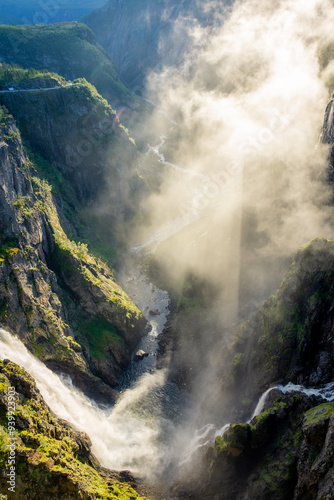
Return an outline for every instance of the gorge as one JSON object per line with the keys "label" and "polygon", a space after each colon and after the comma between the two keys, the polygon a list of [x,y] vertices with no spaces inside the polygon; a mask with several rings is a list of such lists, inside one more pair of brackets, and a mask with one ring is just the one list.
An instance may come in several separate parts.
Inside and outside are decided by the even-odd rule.
{"label": "gorge", "polygon": [[[256,0],[225,2],[109,0],[104,6],[91,2],[91,11],[84,18],[53,24],[0,24],[0,499],[101,499],[318,500],[334,498],[334,336],[333,322],[334,288],[333,166],[334,8],[331,0],[280,0],[272,4]],[[12,443],[15,437],[15,492],[8,489]],[[15,403],[15,416],[10,413],[8,402]]]}

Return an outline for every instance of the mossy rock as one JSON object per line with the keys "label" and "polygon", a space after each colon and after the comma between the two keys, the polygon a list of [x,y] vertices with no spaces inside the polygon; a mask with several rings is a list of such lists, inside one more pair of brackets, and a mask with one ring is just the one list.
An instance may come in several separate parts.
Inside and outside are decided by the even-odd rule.
{"label": "mossy rock", "polygon": [[218,453],[233,457],[238,457],[242,455],[249,441],[249,426],[246,424],[233,424],[225,433],[222,437],[217,437],[215,443],[215,447]]}
{"label": "mossy rock", "polygon": [[[67,500],[80,498],[89,500],[102,499],[145,500],[128,484],[121,482],[122,476],[118,473],[101,468],[90,450],[91,444],[89,437],[84,433],[75,431],[68,423],[55,417],[45,403],[31,376],[17,365],[9,361],[0,361],[0,466],[3,471],[8,471],[9,450],[8,445],[12,436],[8,426],[6,393],[9,387],[15,387],[15,401],[16,405],[15,422],[16,454],[15,458],[16,488],[15,493],[9,497],[15,499],[37,500],[45,498],[56,498],[62,500]],[[8,486],[3,474],[0,478],[0,493],[6,494]]]}

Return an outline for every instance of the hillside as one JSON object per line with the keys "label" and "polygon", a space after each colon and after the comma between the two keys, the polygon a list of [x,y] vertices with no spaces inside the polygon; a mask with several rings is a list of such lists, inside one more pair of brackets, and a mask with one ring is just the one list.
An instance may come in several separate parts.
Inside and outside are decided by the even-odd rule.
{"label": "hillside", "polygon": [[107,54],[97,42],[94,34],[85,24],[74,22],[49,25],[0,26],[0,62],[19,65],[24,68],[42,70],[46,69],[62,76],[67,80],[73,80],[77,78],[84,78],[96,87],[99,93],[103,95],[113,107],[125,106],[133,110],[140,109],[143,105],[140,99],[128,90],[118,75],[113,63]]}
{"label": "hillside", "polygon": [[[99,0],[72,0],[48,13],[43,2],[38,2],[49,24],[0,25],[0,500],[8,499],[9,444],[15,436],[15,499],[146,500],[141,494],[156,500],[334,500],[334,225],[333,180],[334,172],[334,98],[330,100],[334,79],[333,48],[331,32],[334,10],[326,0],[314,0],[306,9],[300,0],[267,3],[265,10],[258,0],[229,1],[157,0],[109,0],[102,8]],[[50,22],[96,6],[81,22]],[[14,18],[37,4],[23,0],[9,10]],[[163,69],[151,86],[149,76]],[[138,96],[157,100],[157,105]]]}
{"label": "hillside", "polygon": [[0,462],[1,466],[0,491],[4,493],[8,491],[7,479],[10,473],[10,449],[12,432],[6,416],[8,404],[6,394],[14,384],[17,392],[13,398],[16,409],[17,426],[15,431],[17,460],[16,465],[16,487],[14,493],[9,493],[11,498],[32,500],[38,498],[74,499],[79,498],[87,500],[99,499],[146,500],[133,489],[136,485],[134,478],[126,471],[120,473],[102,468],[91,451],[91,442],[87,434],[75,430],[65,421],[55,417],[46,404],[31,376],[17,365],[8,361],[0,361],[0,382],[1,386],[0,401]]}
{"label": "hillside", "polygon": [[[109,223],[109,234],[97,228],[93,231],[95,217],[93,203],[103,202],[103,192],[97,200],[97,185],[91,182],[92,177],[106,186],[105,196],[113,203],[112,191],[118,196],[122,189],[116,174],[122,166],[130,174],[129,157],[133,163],[132,175],[138,178],[135,167],[136,149],[124,130],[118,126],[112,127],[115,113],[90,85],[84,82],[69,85],[58,78],[58,86],[39,90],[19,90],[0,93],[0,101],[6,104],[19,123],[30,158],[23,147],[21,136],[12,117],[4,107],[1,112],[1,137],[2,213],[6,214],[2,223],[1,239],[2,249],[1,322],[19,335],[36,355],[56,369],[68,372],[79,386],[99,397],[96,381],[88,375],[91,370],[111,386],[115,386],[122,369],[130,360],[130,353],[144,333],[145,321],[137,308],[116,282],[109,267],[89,252],[87,242],[96,254],[110,260],[110,240],[116,229],[116,220],[122,225],[128,208],[121,199],[114,206],[114,225]],[[10,74],[16,85],[30,85],[34,88],[36,79],[51,78],[44,73],[36,73],[29,79],[27,71],[2,67],[2,72]],[[87,134],[91,138],[89,154],[71,150],[73,144],[80,144],[80,139],[87,143]],[[102,119],[104,124],[110,124],[102,135],[94,136],[95,131],[101,130]],[[16,221],[8,227],[6,220]],[[102,387],[100,396],[109,389]],[[110,148],[116,153],[110,157]],[[92,226],[86,223],[93,219]]]}
{"label": "hillside", "polygon": [[129,87],[138,93],[143,92],[145,85],[145,80],[150,70],[160,67],[164,64],[174,64],[178,62],[186,51],[189,41],[189,37],[183,25],[178,28],[177,19],[185,16],[188,20],[190,26],[196,21],[190,19],[193,16],[205,23],[212,19],[207,12],[203,12],[201,7],[188,0],[177,2],[173,0],[145,0],[139,1],[109,0],[106,5],[93,11],[82,19],[95,33],[98,41],[105,49],[112,58],[121,76]]}
{"label": "hillside", "polygon": [[[212,498],[219,492],[220,498],[228,500],[232,498],[281,499],[320,499],[333,497],[333,425],[334,421],[333,388],[333,322],[332,313],[334,298],[333,280],[334,264],[334,242],[319,238],[302,247],[298,252],[277,292],[260,306],[256,313],[238,328],[227,349],[221,349],[220,391],[206,397],[206,404],[210,405],[210,397],[216,398],[216,410],[220,420],[230,424],[223,435],[216,437],[214,445],[204,451],[203,483],[191,474],[186,480],[187,487],[182,491],[177,485],[178,498],[205,496]],[[272,388],[256,415],[251,419],[254,403],[268,388]]]}

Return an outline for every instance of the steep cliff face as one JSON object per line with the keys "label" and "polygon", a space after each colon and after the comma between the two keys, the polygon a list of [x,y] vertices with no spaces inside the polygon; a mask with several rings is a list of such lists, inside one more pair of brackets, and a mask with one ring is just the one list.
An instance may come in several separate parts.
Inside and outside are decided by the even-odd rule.
{"label": "steep cliff face", "polygon": [[[215,446],[207,450],[204,461],[205,479],[199,482],[196,476],[190,478],[191,491],[190,498],[218,498],[222,500],[244,500],[248,499],[265,500],[300,499],[320,500],[333,497],[333,461],[334,443],[333,439],[334,409],[333,403],[324,403],[322,399],[314,396],[306,396],[297,392],[286,395],[274,391],[263,412],[247,424],[233,424],[223,436],[216,439]],[[177,498],[187,498],[187,493],[175,489]]]}
{"label": "steep cliff face", "polygon": [[176,64],[186,50],[189,39],[184,24],[179,26],[175,21],[184,17],[183,22],[191,22],[190,17],[197,17],[203,22],[207,21],[208,13],[201,12],[201,8],[189,0],[184,0],[177,2],[173,0],[161,0],[157,1],[147,0],[140,1],[110,0],[105,6],[92,12],[82,20],[96,33],[98,42],[103,46],[114,61],[121,76],[130,88],[138,92],[144,91],[145,79],[150,70],[162,64]]}
{"label": "steep cliff face", "polygon": [[328,105],[326,109],[324,122],[321,134],[321,141],[325,144],[331,145],[329,156],[329,174],[332,182],[334,178],[334,145],[333,147],[334,141],[334,99],[332,99]]}
{"label": "steep cliff face", "polygon": [[[122,370],[130,359],[130,350],[134,348],[144,333],[145,321],[137,308],[116,282],[109,268],[89,253],[86,245],[75,243],[67,237],[59,221],[58,212],[53,200],[51,186],[37,175],[33,165],[28,159],[23,148],[20,135],[12,117],[1,109],[0,165],[1,185],[1,221],[0,231],[1,245],[0,272],[1,324],[16,332],[29,348],[33,352],[45,362],[56,369],[70,374],[77,385],[91,395],[110,398],[113,394],[110,388],[92,378],[91,371],[102,378],[108,385],[115,385]],[[82,346],[75,341],[74,336],[78,338]]]}
{"label": "steep cliff face", "polygon": [[140,182],[136,169],[138,159],[136,148],[127,135],[118,125],[115,120],[115,112],[86,84],[78,83],[49,90],[13,92],[3,93],[0,97],[1,101],[15,117],[23,137],[29,141],[32,149],[50,162],[52,167],[59,169],[76,194],[80,203],[90,205],[96,198],[98,193],[102,196],[106,190],[110,199],[109,210],[118,215],[129,206],[139,188]]}
{"label": "steep cliff face", "polygon": [[[228,355],[231,360],[223,370],[223,381],[227,393],[236,393],[238,400],[247,399],[254,402],[270,385],[290,382],[315,387],[334,381],[332,367],[334,360],[334,339],[332,313],[334,298],[333,280],[334,266],[334,242],[319,238],[301,248],[276,294],[270,297],[259,309],[252,319],[241,325]],[[248,408],[240,408],[242,418],[247,416]]]}
{"label": "steep cliff face", "polygon": [[334,271],[334,242],[320,238],[301,248],[297,254],[279,290],[263,304],[252,318],[240,326],[229,348],[222,352],[221,367],[221,387],[215,395],[215,407],[221,422],[232,422],[229,428],[204,454],[202,474],[190,475],[174,489],[177,498],[193,498],[204,497],[230,500],[239,499],[303,499],[318,500],[333,497],[333,458],[334,451],[333,428],[334,407],[332,402],[328,402],[330,387],[327,396],[307,395],[297,390],[284,394],[278,389],[271,390],[268,395],[260,414],[249,421],[261,394],[273,385],[291,382],[316,389],[331,383],[334,388],[334,335],[332,314],[334,301],[333,275]]}
{"label": "steep cliff face", "polygon": [[[230,426],[222,436],[216,438],[213,446],[206,444],[202,450],[202,469],[187,467],[180,473],[180,480],[173,487],[173,498],[203,498],[227,500],[273,500],[303,499],[316,500],[333,497],[333,467],[334,445],[333,434],[334,404],[327,399],[333,397],[334,381],[334,341],[333,318],[334,290],[333,286],[334,270],[334,242],[321,238],[313,241],[299,250],[278,291],[263,304],[252,318],[240,326],[228,348],[220,348],[220,386],[214,395],[209,390],[203,404],[213,408],[209,418],[216,419],[220,425],[230,422]],[[259,414],[249,422],[260,396],[269,388],[279,384],[285,385],[289,382],[315,389],[328,388],[321,394],[305,394],[296,387],[283,392],[277,388],[270,391]]]}
{"label": "steep cliff face", "polygon": [[[90,439],[85,433],[74,430],[66,421],[56,418],[45,403],[33,379],[21,368],[8,360],[0,362],[0,476],[0,491],[14,499],[25,499],[54,498],[67,500],[76,498],[89,499],[122,499],[126,500],[145,499],[132,488],[137,486],[130,473],[125,471],[121,473],[102,468],[92,453]],[[15,460],[11,461],[10,453],[13,448],[9,447],[13,442],[12,432],[9,428],[7,415],[8,405],[8,389],[15,386],[15,392],[10,400],[15,407]],[[11,471],[10,466],[15,462],[15,488],[8,493],[8,482]]]}
{"label": "steep cliff face", "polygon": [[111,238],[136,211],[138,201],[146,190],[146,185],[139,175],[141,160],[133,140],[129,136],[128,132],[119,122],[115,112],[86,80],[77,80],[71,85],[59,77],[58,85],[36,90],[36,80],[56,81],[57,77],[39,72],[16,70],[9,66],[1,69],[3,89],[9,85],[18,87],[18,91],[5,91],[0,94],[0,102],[5,105],[16,119],[24,140],[28,142],[32,152],[39,155],[41,162],[36,159],[41,174],[48,179],[67,202],[69,210],[88,206],[97,213],[101,223],[107,213],[108,221],[101,231]]}

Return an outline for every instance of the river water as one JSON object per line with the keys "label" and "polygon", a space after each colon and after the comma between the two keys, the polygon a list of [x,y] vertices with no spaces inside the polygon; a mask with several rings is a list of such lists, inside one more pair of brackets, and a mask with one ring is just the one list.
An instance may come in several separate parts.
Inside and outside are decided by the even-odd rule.
{"label": "river water", "polygon": [[185,409],[189,407],[190,397],[186,392],[167,379],[167,370],[157,370],[156,366],[158,342],[158,335],[162,332],[169,313],[169,300],[168,293],[152,285],[136,265],[132,265],[129,272],[120,272],[120,279],[124,287],[145,315],[151,327],[150,331],[142,340],[138,347],[149,355],[136,363],[133,358],[131,364],[122,377],[119,384],[120,397],[115,405],[102,409],[73,386],[69,377],[55,374],[29,352],[20,340],[4,330],[0,328],[0,359],[9,359],[24,368],[34,379],[44,399],[55,415],[68,421],[77,429],[85,432],[90,436],[92,443],[92,451],[104,467],[119,470],[129,469],[138,477],[153,483],[174,466],[177,459],[171,449],[177,427],[181,426]]}
{"label": "river water", "polygon": [[[118,390],[122,391],[130,387],[139,377],[148,372],[151,373],[156,369],[156,365],[158,345],[158,335],[162,333],[169,314],[169,297],[167,291],[162,290],[150,283],[142,272],[134,257],[130,258],[131,265],[128,264],[119,274],[118,278],[123,288],[136,304],[147,320],[150,326],[150,330],[148,334],[144,336],[133,355],[131,364],[121,378],[118,386]],[[138,361],[133,361],[138,350],[145,352],[145,357]]]}

